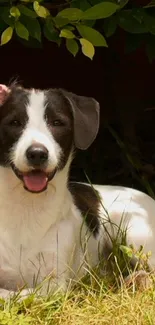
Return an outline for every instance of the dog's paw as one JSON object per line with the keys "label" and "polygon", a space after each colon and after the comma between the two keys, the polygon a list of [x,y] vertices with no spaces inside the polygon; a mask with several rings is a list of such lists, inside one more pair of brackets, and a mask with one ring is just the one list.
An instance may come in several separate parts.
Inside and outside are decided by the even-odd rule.
{"label": "dog's paw", "polygon": [[10,298],[14,296],[15,292],[4,289],[0,289],[0,298],[2,299],[6,299]]}
{"label": "dog's paw", "polygon": [[6,290],[7,289],[0,289],[0,299],[2,299],[6,300],[12,298],[14,298],[20,302],[26,299],[31,295],[33,294],[33,290],[31,289],[24,289],[18,292]]}
{"label": "dog's paw", "polygon": [[21,302],[25,300],[30,297],[33,293],[34,292],[33,289],[29,288],[28,289],[24,289],[17,293],[16,292],[16,297],[19,303],[20,302]]}
{"label": "dog's paw", "polygon": [[143,270],[138,271],[134,272],[125,278],[125,285],[128,287],[135,286],[133,287],[139,290],[142,291],[149,289],[153,286],[153,282],[151,278],[149,273]]}

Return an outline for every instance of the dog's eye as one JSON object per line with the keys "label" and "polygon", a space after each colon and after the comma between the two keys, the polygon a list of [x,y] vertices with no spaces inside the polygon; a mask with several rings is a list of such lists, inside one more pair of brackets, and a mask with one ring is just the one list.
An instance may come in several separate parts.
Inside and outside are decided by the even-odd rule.
{"label": "dog's eye", "polygon": [[9,123],[10,126],[19,127],[21,126],[21,121],[14,119],[15,120],[11,120]]}
{"label": "dog's eye", "polygon": [[53,126],[63,126],[64,125],[62,121],[60,120],[54,120],[52,123]]}
{"label": "dog's eye", "polygon": [[51,127],[55,127],[64,126],[65,124],[63,120],[61,119],[54,119],[54,118],[47,115],[46,114],[45,119],[46,121],[50,128]]}

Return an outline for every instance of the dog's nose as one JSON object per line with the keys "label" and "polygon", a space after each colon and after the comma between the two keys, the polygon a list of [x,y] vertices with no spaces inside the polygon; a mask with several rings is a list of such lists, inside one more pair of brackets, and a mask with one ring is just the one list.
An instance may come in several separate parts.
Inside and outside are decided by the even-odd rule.
{"label": "dog's nose", "polygon": [[43,165],[47,162],[48,158],[48,151],[43,145],[39,145],[35,144],[37,145],[32,145],[27,149],[26,154],[27,159],[30,165],[34,166],[35,167],[39,167]]}

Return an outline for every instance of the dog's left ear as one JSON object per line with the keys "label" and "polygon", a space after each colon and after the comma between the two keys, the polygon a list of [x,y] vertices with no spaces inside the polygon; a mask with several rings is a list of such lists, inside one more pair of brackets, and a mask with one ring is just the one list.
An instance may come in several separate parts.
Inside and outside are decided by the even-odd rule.
{"label": "dog's left ear", "polygon": [[85,150],[92,144],[96,137],[99,129],[99,115],[100,109],[99,104],[94,98],[75,95],[76,94],[70,93],[65,91],[64,94],[70,104],[72,110],[74,121],[74,141],[76,148],[83,150]]}

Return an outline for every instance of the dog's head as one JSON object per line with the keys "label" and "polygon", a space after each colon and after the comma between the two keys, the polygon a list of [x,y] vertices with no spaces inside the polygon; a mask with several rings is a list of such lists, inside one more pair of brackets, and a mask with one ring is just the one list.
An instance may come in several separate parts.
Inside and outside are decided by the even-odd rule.
{"label": "dog's head", "polygon": [[93,98],[89,98],[76,95],[60,89],[53,89],[41,91],[33,89],[28,90],[18,86],[13,86],[9,88],[0,84],[0,165],[10,167],[19,179],[23,182],[25,189],[32,192],[38,193],[44,191],[47,187],[48,183],[55,175],[59,170],[63,169],[74,146],[80,149],[85,150],[92,144],[97,134],[99,126],[99,104]]}

